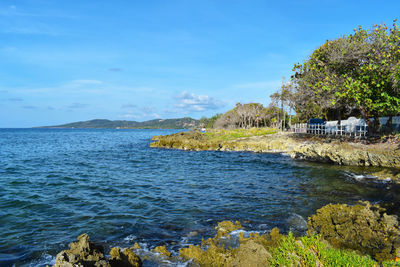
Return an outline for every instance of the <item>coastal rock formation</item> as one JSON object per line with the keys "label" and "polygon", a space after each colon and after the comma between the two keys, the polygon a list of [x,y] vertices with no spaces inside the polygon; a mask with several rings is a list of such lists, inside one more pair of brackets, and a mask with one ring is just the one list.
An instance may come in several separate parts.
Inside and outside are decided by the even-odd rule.
{"label": "coastal rock formation", "polygon": [[263,267],[269,265],[269,261],[272,257],[265,247],[252,240],[240,245],[235,254],[235,256],[232,261],[232,266],[243,267]]}
{"label": "coastal rock formation", "polygon": [[141,260],[130,248],[126,248],[121,251],[121,249],[117,247],[115,247],[111,249],[110,254],[110,260],[109,260],[111,267],[138,267],[142,266],[142,264]]}
{"label": "coastal rock formation", "polygon": [[192,150],[245,151],[260,153],[284,153],[289,154],[292,158],[297,159],[350,166],[369,166],[391,168],[399,171],[395,171],[373,174],[379,179],[391,180],[396,183],[400,183],[400,147],[390,143],[364,144],[357,142],[343,141],[336,139],[322,138],[306,136],[300,136],[288,133],[280,133],[257,136],[232,138],[232,134],[220,133],[212,135],[208,135],[198,132],[183,132],[175,134],[154,137],[150,147],[170,148],[186,150]]}
{"label": "coastal rock formation", "polygon": [[332,163],[341,165],[356,166],[366,166],[389,167],[400,167],[400,150],[387,149],[384,147],[362,145],[357,143],[333,142],[331,143],[321,143],[303,144],[296,147],[291,153],[292,158],[303,159],[312,161]]}
{"label": "coastal rock formation", "polygon": [[78,237],[76,242],[70,243],[70,249],[64,250],[57,254],[56,261],[54,267],[114,267],[118,266],[127,267],[138,267],[142,265],[142,263],[139,257],[133,253],[132,249],[124,249],[121,254],[120,248],[113,248],[110,253],[111,255],[109,262],[104,255],[104,250],[102,246],[96,245],[90,241],[88,234],[83,234]]}
{"label": "coastal rock formation", "polygon": [[376,260],[381,261],[400,257],[400,232],[399,223],[397,217],[393,215],[387,215],[384,209],[377,206],[373,206],[367,202],[363,202],[362,204],[351,206],[344,204],[332,204],[325,206],[318,210],[316,214],[310,217],[308,222],[309,234],[319,234],[332,245],[335,247],[353,249],[373,256]]}
{"label": "coastal rock formation", "polygon": [[106,261],[104,255],[104,251],[102,247],[98,246],[91,242],[87,234],[82,234],[77,238],[77,242],[70,243],[70,250],[64,250],[57,254],[56,261],[54,267],[62,267],[85,266],[108,267],[111,265]]}

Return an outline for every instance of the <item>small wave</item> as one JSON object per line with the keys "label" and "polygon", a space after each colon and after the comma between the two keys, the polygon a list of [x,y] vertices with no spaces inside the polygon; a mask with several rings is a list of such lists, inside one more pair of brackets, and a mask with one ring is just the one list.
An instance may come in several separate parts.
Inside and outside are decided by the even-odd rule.
{"label": "small wave", "polygon": [[136,236],[132,234],[124,238],[125,243],[126,242],[130,242],[130,243],[137,239],[137,236]]}
{"label": "small wave", "polygon": [[358,174],[350,172],[344,172],[347,177],[351,179],[353,179],[357,181],[361,181],[368,180],[373,181],[379,183],[386,183],[391,181],[391,179],[389,178],[381,179],[376,176],[375,176],[371,174]]}
{"label": "small wave", "polygon": [[157,252],[153,251],[149,249],[149,245],[147,243],[139,242],[138,244],[140,245],[140,249],[134,249],[134,251],[141,259],[145,259],[144,262],[144,266],[156,266],[177,267],[184,267],[188,266],[192,262],[190,261],[183,261],[176,257],[168,258],[165,256]]}
{"label": "small wave", "polygon": [[56,257],[48,254],[44,252],[40,258],[33,261],[26,265],[28,267],[47,266],[45,265],[52,266],[54,265],[56,261]]}

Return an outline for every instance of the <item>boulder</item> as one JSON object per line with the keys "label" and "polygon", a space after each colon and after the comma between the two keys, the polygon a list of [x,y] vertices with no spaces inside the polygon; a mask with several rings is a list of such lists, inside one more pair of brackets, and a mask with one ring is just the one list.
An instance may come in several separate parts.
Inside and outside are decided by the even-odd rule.
{"label": "boulder", "polygon": [[83,234],[78,237],[76,242],[70,243],[70,250],[64,250],[57,254],[56,261],[54,267],[77,267],[75,266],[84,267],[89,267],[93,266],[100,267],[110,267],[110,265],[107,261],[104,256],[104,251],[102,247],[90,242],[89,236],[87,234]]}
{"label": "boulder", "polygon": [[111,249],[110,254],[110,260],[109,260],[111,267],[138,267],[142,266],[142,262],[140,258],[129,248],[126,248],[121,251],[121,249],[117,247],[115,247]]}
{"label": "boulder", "polygon": [[105,259],[103,247],[90,242],[89,236],[87,234],[83,234],[78,237],[76,242],[69,243],[70,249],[64,250],[57,254],[55,265],[52,267],[123,267],[138,267],[143,265],[139,257],[130,249],[125,249],[121,252],[120,248],[113,248],[110,252],[110,260]]}
{"label": "boulder", "polygon": [[240,245],[232,262],[232,266],[239,267],[261,267],[270,265],[268,259],[272,258],[271,254],[260,244],[256,243],[254,240],[250,240],[245,243]]}
{"label": "boulder", "polygon": [[378,261],[390,260],[394,260],[400,250],[400,230],[397,216],[386,214],[384,209],[366,202],[363,202],[357,205],[351,206],[344,204],[330,204],[319,209],[316,214],[309,218],[308,223],[309,234],[320,234],[326,240],[335,247],[357,250],[364,254],[369,254]]}

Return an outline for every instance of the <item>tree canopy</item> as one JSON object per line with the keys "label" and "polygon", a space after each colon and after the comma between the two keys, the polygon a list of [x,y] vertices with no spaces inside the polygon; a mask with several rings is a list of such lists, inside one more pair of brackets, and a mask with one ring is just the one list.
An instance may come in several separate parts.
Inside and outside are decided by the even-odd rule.
{"label": "tree canopy", "polygon": [[[392,29],[384,25],[376,25],[367,31],[360,27],[355,29],[353,34],[333,40],[328,40],[313,52],[309,59],[302,64],[296,64],[294,68],[295,74],[291,79],[296,83],[295,104],[297,113],[303,113],[310,117],[323,117],[329,109],[344,110],[351,110],[358,109],[371,128],[377,128],[378,116],[393,116],[400,113],[400,32],[395,20]],[[370,118],[374,118],[375,125]]]}

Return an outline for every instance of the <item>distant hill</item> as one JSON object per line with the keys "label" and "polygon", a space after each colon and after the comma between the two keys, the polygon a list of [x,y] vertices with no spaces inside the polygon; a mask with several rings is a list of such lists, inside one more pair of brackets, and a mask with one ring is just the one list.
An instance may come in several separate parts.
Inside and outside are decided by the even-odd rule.
{"label": "distant hill", "polygon": [[186,116],[185,118],[171,119],[156,119],[142,122],[121,120],[94,119],[94,120],[75,122],[61,125],[51,126],[43,126],[37,128],[109,128],[132,129],[186,129],[193,128],[198,126],[199,121]]}

